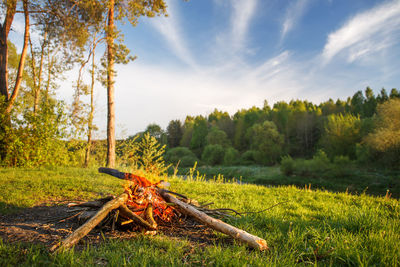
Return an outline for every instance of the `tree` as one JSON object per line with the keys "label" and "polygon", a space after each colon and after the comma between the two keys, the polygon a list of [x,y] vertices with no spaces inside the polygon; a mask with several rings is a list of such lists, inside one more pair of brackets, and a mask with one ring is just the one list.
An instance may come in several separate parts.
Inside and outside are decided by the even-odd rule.
{"label": "tree", "polygon": [[183,127],[183,133],[182,137],[180,141],[180,146],[187,147],[189,148],[190,146],[191,141],[193,133],[194,122],[194,118],[191,116],[187,116],[185,119],[185,121]]}
{"label": "tree", "polygon": [[400,153],[400,98],[393,98],[377,106],[377,115],[375,118],[375,125],[374,130],[363,139],[365,145],[359,149],[360,154],[367,163],[380,164],[388,168],[399,169]]}
{"label": "tree", "polygon": [[170,148],[178,147],[179,145],[183,135],[183,131],[181,122],[178,120],[173,120],[171,121],[170,121],[167,127],[167,137],[169,149]]}
{"label": "tree", "polygon": [[206,145],[206,137],[208,133],[208,124],[206,119],[202,116],[197,116],[194,121],[192,138],[190,144],[190,149],[192,149],[196,155],[200,156],[201,155],[203,150]]}
{"label": "tree", "polygon": [[115,24],[115,19],[122,21],[126,19],[134,26],[138,23],[139,16],[145,16],[152,17],[158,14],[166,14],[166,3],[162,0],[101,0],[96,1],[105,6],[107,11],[106,38],[107,47],[106,50],[106,67],[107,79],[106,83],[107,91],[107,108],[108,112],[107,117],[107,167],[115,167],[115,114],[114,91],[114,78],[115,74],[114,63],[125,63],[128,61],[134,59],[128,57],[129,50],[124,46],[122,44],[116,45],[115,41],[118,37],[118,33]]}
{"label": "tree", "polygon": [[233,140],[234,137],[235,127],[234,123],[230,116],[227,112],[223,112],[216,109],[210,114],[209,113],[208,119],[209,123],[213,126],[215,126],[226,133],[229,139]]}
{"label": "tree", "polygon": [[224,149],[221,145],[217,144],[212,144],[214,145],[207,145],[204,149],[203,153],[202,154],[202,160],[208,164],[209,165],[216,165],[221,164],[223,163],[225,150]]}
{"label": "tree", "polygon": [[390,94],[390,99],[399,98],[400,98],[400,93],[396,88],[392,88]]}
{"label": "tree", "polygon": [[27,0],[23,0],[23,8],[25,24],[24,31],[23,46],[19,63],[18,70],[15,82],[12,89],[11,94],[9,93],[8,76],[8,35],[16,12],[17,4],[17,0],[6,1],[6,15],[3,22],[0,26],[0,93],[4,98],[6,102],[5,113],[8,114],[10,113],[13,105],[17,96],[21,85],[25,62],[26,58],[29,39],[29,25],[30,27],[29,17],[28,2]]}
{"label": "tree", "polygon": [[389,99],[389,96],[388,96],[386,91],[385,88],[382,88],[376,99],[377,99],[378,103],[381,104]]}
{"label": "tree", "polygon": [[366,139],[367,144],[371,146],[375,150],[382,152],[393,150],[397,150],[397,153],[400,153],[400,99],[392,99],[378,106],[378,115],[377,120],[376,127],[373,133],[369,134]]}
{"label": "tree", "polygon": [[152,123],[153,124],[149,124],[146,128],[145,133],[149,133],[152,137],[156,138],[157,141],[160,142],[164,134],[164,132],[160,126],[158,124]]}
{"label": "tree", "polygon": [[371,117],[375,114],[377,105],[377,99],[376,99],[372,90],[370,87],[367,87],[365,91],[365,95],[364,114],[366,118]]}
{"label": "tree", "polygon": [[323,136],[321,137],[320,144],[321,146],[330,157],[341,156],[347,156],[354,159],[356,155],[356,144],[361,141],[361,121],[359,115],[355,116],[351,114],[333,114],[328,116],[325,125]]}
{"label": "tree", "polygon": [[[35,53],[33,47],[33,43],[29,33],[31,26],[36,27],[36,31],[44,30],[49,33],[44,39],[52,38],[53,44],[57,43],[57,51],[66,48],[68,43],[68,48],[63,51],[74,51],[77,44],[82,40],[81,36],[85,36],[85,31],[80,30],[81,23],[86,15],[76,8],[76,4],[70,5],[70,1],[43,0],[39,1],[17,0],[9,0],[1,2],[4,22],[0,24],[0,95],[3,100],[2,112],[4,112],[3,120],[0,127],[0,131],[5,131],[7,126],[9,128],[8,133],[12,135],[12,124],[11,120],[12,114],[17,98],[21,91],[23,80],[27,87],[31,87],[34,96],[33,107],[34,114],[37,114],[39,105],[41,76],[44,64],[43,62],[46,48],[48,60],[47,69],[48,71],[46,89],[46,101],[48,98],[48,93],[52,84],[51,80],[55,70],[63,69],[68,62],[64,59],[72,57],[67,56],[63,58],[63,65],[55,65],[56,59],[56,54],[50,55],[49,41],[42,42],[42,50],[40,54],[41,59],[39,69],[36,63]],[[24,13],[24,35],[21,55],[18,60],[18,67],[14,79],[10,81],[9,72],[9,58],[8,35],[14,20],[15,13]],[[31,48],[31,53],[30,64],[31,70],[30,77],[24,76],[25,67],[27,58],[28,44]],[[2,159],[7,152],[7,135],[0,142],[0,152]],[[75,37],[73,38],[66,38],[67,35]],[[18,10],[21,6],[23,11]]]}
{"label": "tree", "polygon": [[216,127],[212,127],[208,134],[207,133],[206,140],[208,145],[220,145],[224,147],[226,147],[230,146],[230,142],[225,132]]}
{"label": "tree", "polygon": [[262,123],[255,124],[249,129],[246,135],[250,142],[250,146],[252,150],[256,151],[254,156],[257,163],[262,164],[268,164],[268,165],[276,163],[282,154],[282,150],[284,142],[283,135],[280,134],[275,124],[271,121],[266,121]]}

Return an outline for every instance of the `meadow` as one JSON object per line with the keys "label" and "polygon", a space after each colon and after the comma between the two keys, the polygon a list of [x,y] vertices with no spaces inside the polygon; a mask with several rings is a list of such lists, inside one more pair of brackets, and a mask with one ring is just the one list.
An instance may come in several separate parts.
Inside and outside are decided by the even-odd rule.
{"label": "meadow", "polygon": [[[351,167],[341,166],[339,170],[332,170],[326,173],[318,172],[302,175],[293,174],[289,175],[282,173],[280,165],[274,166],[201,166],[196,168],[196,174],[212,179],[220,175],[229,180],[236,180],[238,183],[263,185],[268,186],[276,186],[293,185],[300,188],[309,187],[313,189],[327,190],[334,192],[346,192],[354,194],[359,194],[364,193],[377,196],[385,196],[387,193],[396,198],[400,198],[400,172],[380,169],[365,169],[355,166]],[[190,174],[192,168],[179,168],[178,175],[184,177]]]}
{"label": "meadow", "polygon": [[[182,193],[202,203],[215,202],[210,208],[221,208],[228,207],[243,212],[258,211],[271,207],[266,211],[258,213],[248,213],[234,219],[229,219],[229,223],[265,239],[270,247],[269,251],[261,252],[250,249],[244,245],[232,241],[220,233],[212,245],[199,246],[185,238],[170,238],[161,234],[152,237],[139,234],[129,240],[107,239],[100,244],[95,246],[88,243],[84,249],[67,251],[57,254],[51,254],[45,246],[26,242],[9,243],[0,239],[0,266],[96,266],[100,265],[115,266],[182,266],[186,265],[203,266],[291,266],[296,265],[347,266],[351,265],[362,266],[400,266],[400,210],[399,199],[387,196],[373,196],[366,193],[355,194],[284,185],[266,186],[225,181],[221,178],[207,179],[200,175],[196,177],[192,171],[185,180],[175,177],[162,177],[171,183],[171,190]],[[95,199],[108,194],[120,194],[123,190],[123,182],[107,175],[97,173],[96,169],[62,168],[18,169],[11,168],[0,169],[0,212],[2,216],[39,205],[58,205],[67,201]]]}

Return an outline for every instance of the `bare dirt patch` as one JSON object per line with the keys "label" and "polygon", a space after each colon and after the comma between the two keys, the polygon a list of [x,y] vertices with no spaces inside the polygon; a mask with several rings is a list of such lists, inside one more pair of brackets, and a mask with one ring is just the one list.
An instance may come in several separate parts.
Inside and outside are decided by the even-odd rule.
{"label": "bare dirt patch", "polygon": [[[69,218],[75,214],[68,211],[70,209],[65,205],[48,206],[42,205],[24,209],[14,214],[0,215],[0,238],[6,242],[15,243],[27,243],[40,244],[49,248],[53,245],[62,240],[80,226],[84,222],[80,222],[75,218]],[[221,237],[216,236],[214,231],[199,223],[190,218],[182,218],[171,223],[165,223],[158,226],[157,234],[161,234],[173,239],[183,240],[187,240],[195,246],[206,246],[211,245],[217,242],[232,243],[229,239],[221,240]],[[85,247],[87,243],[96,245],[107,239],[132,239],[138,236],[141,232],[130,229],[127,227],[121,228],[114,231],[107,227],[93,229],[85,238],[84,237],[76,247],[78,249]]]}

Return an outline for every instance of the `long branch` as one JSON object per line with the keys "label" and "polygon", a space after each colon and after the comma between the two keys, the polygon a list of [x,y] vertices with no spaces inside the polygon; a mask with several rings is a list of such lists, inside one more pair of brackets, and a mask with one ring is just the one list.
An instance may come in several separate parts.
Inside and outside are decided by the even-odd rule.
{"label": "long branch", "polygon": [[160,193],[166,201],[173,203],[177,205],[181,211],[193,217],[200,222],[205,224],[209,227],[213,229],[228,235],[242,242],[246,243],[250,246],[257,249],[262,250],[269,250],[268,246],[265,240],[258,237],[250,234],[243,230],[239,229],[220,220],[213,218],[202,212],[198,210],[192,206],[179,200],[161,189],[159,191]]}

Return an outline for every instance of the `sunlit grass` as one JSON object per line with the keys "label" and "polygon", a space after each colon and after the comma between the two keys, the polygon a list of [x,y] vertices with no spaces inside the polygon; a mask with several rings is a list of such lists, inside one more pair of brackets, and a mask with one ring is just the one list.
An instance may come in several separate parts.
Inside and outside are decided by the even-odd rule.
{"label": "sunlit grass", "polygon": [[[375,197],[364,194],[355,195],[317,190],[302,189],[292,186],[268,187],[248,184],[224,183],[217,180],[206,181],[202,178],[189,177],[185,180],[170,177],[171,190],[184,194],[203,203],[214,202],[209,208],[229,207],[241,212],[258,211],[273,207],[261,213],[248,213],[236,219],[232,219],[228,222],[268,241],[271,251],[263,252],[252,250],[241,244],[230,245],[222,241],[226,238],[220,234],[220,242],[205,248],[194,246],[186,240],[171,239],[164,236],[146,237],[141,235],[131,240],[109,240],[97,247],[91,247],[79,252],[70,251],[51,256],[43,247],[26,244],[10,244],[0,243],[0,266],[26,265],[91,266],[106,264],[113,266],[148,266],[161,265],[166,266],[194,265],[241,266],[245,265],[256,266],[276,265],[283,266],[318,264],[323,265],[371,265],[400,266],[400,206],[398,200],[386,197]],[[109,193],[118,194],[121,190],[121,181],[107,175],[97,174],[96,170],[68,169],[34,170],[6,169],[0,170],[0,202],[7,205],[0,212],[9,212],[11,208],[31,206],[49,199],[90,199],[99,197],[100,193]],[[14,189],[12,194],[6,191]]]}
{"label": "sunlit grass", "polygon": [[[386,195],[387,191],[394,197],[400,198],[400,173],[392,172],[392,173],[381,170],[376,170],[370,171],[359,168],[354,168],[347,171],[347,175],[343,176],[334,176],[330,177],[324,176],[314,176],[316,177],[293,175],[287,176],[281,173],[279,166],[267,167],[263,166],[203,166],[196,168],[200,175],[211,179],[216,176],[221,175],[228,179],[234,179],[242,183],[247,183],[270,186],[289,185],[294,185],[298,187],[303,187],[311,184],[312,188],[324,189],[335,192],[348,192],[358,194],[365,192],[372,195],[382,196]],[[178,174],[184,176],[189,175],[190,168],[181,168]]]}

